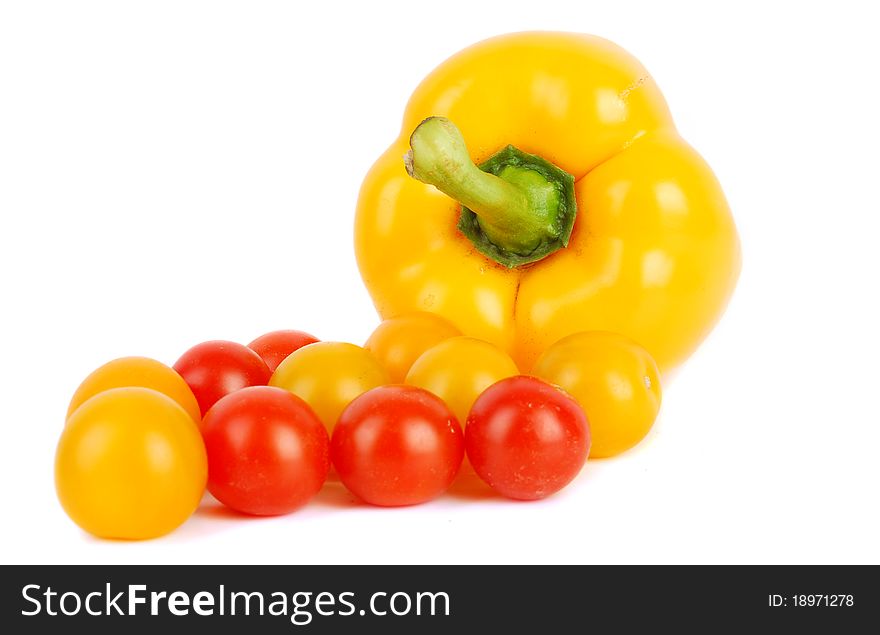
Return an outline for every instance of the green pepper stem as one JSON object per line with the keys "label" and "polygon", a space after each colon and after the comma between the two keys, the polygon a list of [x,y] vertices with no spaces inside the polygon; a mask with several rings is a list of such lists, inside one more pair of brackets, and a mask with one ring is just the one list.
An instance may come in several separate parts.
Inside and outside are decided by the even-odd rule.
{"label": "green pepper stem", "polygon": [[459,227],[481,252],[504,265],[510,267],[533,262],[566,245],[576,209],[573,191],[573,177],[539,157],[523,153],[509,145],[479,168],[473,163],[461,133],[451,121],[442,117],[428,117],[414,131],[410,139],[410,150],[404,159],[408,174],[421,182],[432,185],[458,202],[463,206]]}
{"label": "green pepper stem", "polygon": [[410,138],[411,149],[405,158],[408,174],[421,182],[435,186],[439,190],[470,209],[479,216],[481,223],[495,226],[499,229],[512,225],[514,219],[528,216],[528,203],[525,193],[520,189],[496,176],[480,170],[470,158],[466,144],[458,128],[450,120],[440,117],[430,117],[419,125]]}

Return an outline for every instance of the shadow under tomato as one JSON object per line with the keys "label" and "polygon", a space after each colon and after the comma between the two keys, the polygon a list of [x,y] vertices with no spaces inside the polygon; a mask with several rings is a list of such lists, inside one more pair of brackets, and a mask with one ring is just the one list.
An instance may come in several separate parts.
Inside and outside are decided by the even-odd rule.
{"label": "shadow under tomato", "polygon": [[[327,481],[319,492],[305,505],[287,515],[273,516],[258,516],[241,513],[224,505],[206,491],[200,505],[191,518],[178,529],[167,536],[167,539],[184,541],[228,530],[240,525],[244,522],[251,523],[267,522],[288,516],[300,522],[324,515],[329,511],[360,509],[394,510],[407,508],[403,507],[382,508],[369,505],[352,494],[334,474]],[[477,476],[469,466],[465,466],[442,498],[472,501],[482,501],[503,503],[509,501],[495,493]]]}
{"label": "shadow under tomato", "polygon": [[228,519],[237,521],[244,520],[258,520],[266,518],[271,518],[271,516],[262,516],[243,513],[230,508],[215,500],[207,503],[203,503],[197,510],[194,515],[202,518],[224,520]]}
{"label": "shadow under tomato", "polygon": [[252,521],[258,522],[262,520],[273,518],[273,516],[262,516],[243,513],[226,506],[209,493],[206,492],[199,506],[192,516],[197,521],[206,521],[212,524],[221,525],[227,521],[231,522]]}
{"label": "shadow under tomato", "polygon": [[479,501],[503,501],[504,499],[497,494],[484,482],[479,478],[470,466],[464,466],[449,489],[446,493],[446,496],[462,500]]}
{"label": "shadow under tomato", "polygon": [[344,509],[349,509],[367,506],[353,494],[347,490],[337,476],[334,478],[329,478],[317,495],[307,503],[307,508],[316,507]]}
{"label": "shadow under tomato", "polygon": [[242,521],[257,521],[295,515],[300,517],[309,516],[308,512],[317,508],[353,508],[365,505],[352,495],[338,479],[326,481],[319,492],[303,506],[286,514],[268,515],[253,515],[237,511],[224,505],[210,494],[206,494],[194,515],[207,519]]}

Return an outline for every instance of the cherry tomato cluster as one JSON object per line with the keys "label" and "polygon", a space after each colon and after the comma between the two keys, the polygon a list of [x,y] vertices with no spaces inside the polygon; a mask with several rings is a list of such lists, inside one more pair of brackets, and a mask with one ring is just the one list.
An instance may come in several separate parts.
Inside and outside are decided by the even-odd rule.
{"label": "cherry tomato cluster", "polygon": [[498,346],[463,335],[449,323],[434,314],[415,313],[382,322],[363,347],[348,343],[324,342],[302,331],[277,331],[263,335],[246,346],[230,341],[208,341],[189,348],[171,368],[149,358],[132,357],[115,360],[94,371],[74,393],[56,456],[56,488],[64,510],[82,528],[100,537],[134,539],[157,537],[177,527],[197,508],[206,487],[218,501],[239,512],[254,515],[284,515],[306,504],[322,487],[333,467],[346,488],[367,503],[384,507],[424,503],[446,492],[464,464],[500,495],[519,500],[541,499],[559,490],[575,478],[589,456],[613,456],[635,445],[648,433],[660,406],[660,384],[656,364],[640,346],[612,333],[588,332],[571,335],[549,348],[526,376]]}

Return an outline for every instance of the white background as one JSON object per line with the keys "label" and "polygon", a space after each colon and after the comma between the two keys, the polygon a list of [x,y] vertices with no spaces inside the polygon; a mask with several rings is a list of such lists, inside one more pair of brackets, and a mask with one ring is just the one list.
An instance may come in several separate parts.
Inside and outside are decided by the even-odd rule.
{"label": "white background", "polygon": [[[0,318],[2,325],[1,562],[269,562],[274,563],[575,562],[878,563],[880,526],[880,313],[877,308],[880,267],[878,41],[869,3],[670,3],[525,1],[422,3],[137,2],[5,2],[0,10]],[[743,239],[744,266],[739,288],[721,325],[669,385],[657,428],[639,448],[618,459],[590,463],[573,485],[547,501],[527,504],[502,501],[471,482],[427,506],[393,510],[364,507],[335,483],[295,515],[274,519],[241,519],[209,504],[167,538],[141,543],[101,542],[82,533],[63,513],[53,493],[53,456],[69,396],[88,371],[117,356],[143,354],[171,363],[191,344],[216,337],[246,342],[267,330],[301,327],[325,339],[362,342],[378,322],[353,260],[352,219],[359,183],[371,164],[397,134],[405,101],[422,77],[442,60],[468,44],[499,33],[531,28],[592,32],[618,42],[642,60],[664,91],[682,133],[708,159],[725,187]]]}

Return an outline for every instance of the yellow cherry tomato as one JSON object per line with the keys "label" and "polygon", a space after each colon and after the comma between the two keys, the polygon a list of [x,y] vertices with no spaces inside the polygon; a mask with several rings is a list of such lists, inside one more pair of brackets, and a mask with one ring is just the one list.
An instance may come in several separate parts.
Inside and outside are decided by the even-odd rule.
{"label": "yellow cherry tomato", "polygon": [[71,399],[67,413],[67,418],[83,403],[90,398],[109,389],[123,387],[139,387],[150,388],[168,396],[180,405],[197,423],[201,419],[199,407],[195,397],[187,384],[175,370],[156,360],[144,357],[124,357],[109,362],[92,372],[79,386]]}
{"label": "yellow cherry tomato", "polygon": [[611,457],[626,451],[641,441],[651,429],[660,407],[662,394],[657,364],[645,349],[623,336],[608,332],[594,331],[576,333],[559,340],[544,352],[532,370],[532,374],[560,386],[575,398],[584,410],[590,423],[592,439],[590,458]]}
{"label": "yellow cherry tomato", "polygon": [[460,331],[447,320],[435,314],[424,312],[415,312],[383,321],[374,331],[365,344],[365,348],[374,354],[388,372],[391,382],[402,383],[412,365],[420,355],[433,346],[449,338],[461,335]]}
{"label": "yellow cherry tomato", "polygon": [[416,360],[406,377],[406,383],[429,390],[444,400],[464,427],[470,409],[477,397],[489,386],[502,379],[518,374],[518,368],[510,356],[495,345],[472,337],[458,336],[446,340],[429,349]]}
{"label": "yellow cherry tomato", "polygon": [[283,388],[293,393],[308,403],[322,421],[330,433],[343,409],[354,399],[368,390],[389,383],[388,374],[375,357],[367,350],[354,344],[337,342],[318,342],[303,347],[295,351],[280,364],[272,376],[269,385]]}
{"label": "yellow cherry tomato", "polygon": [[198,506],[206,485],[207,475],[206,451],[198,427],[190,415],[170,397],[151,389],[140,387],[124,387],[106,390],[86,401],[69,418],[57,448],[55,466],[55,480],[58,497],[65,511],[77,525],[95,536],[116,539],[150,539],[166,534],[184,522]]}

